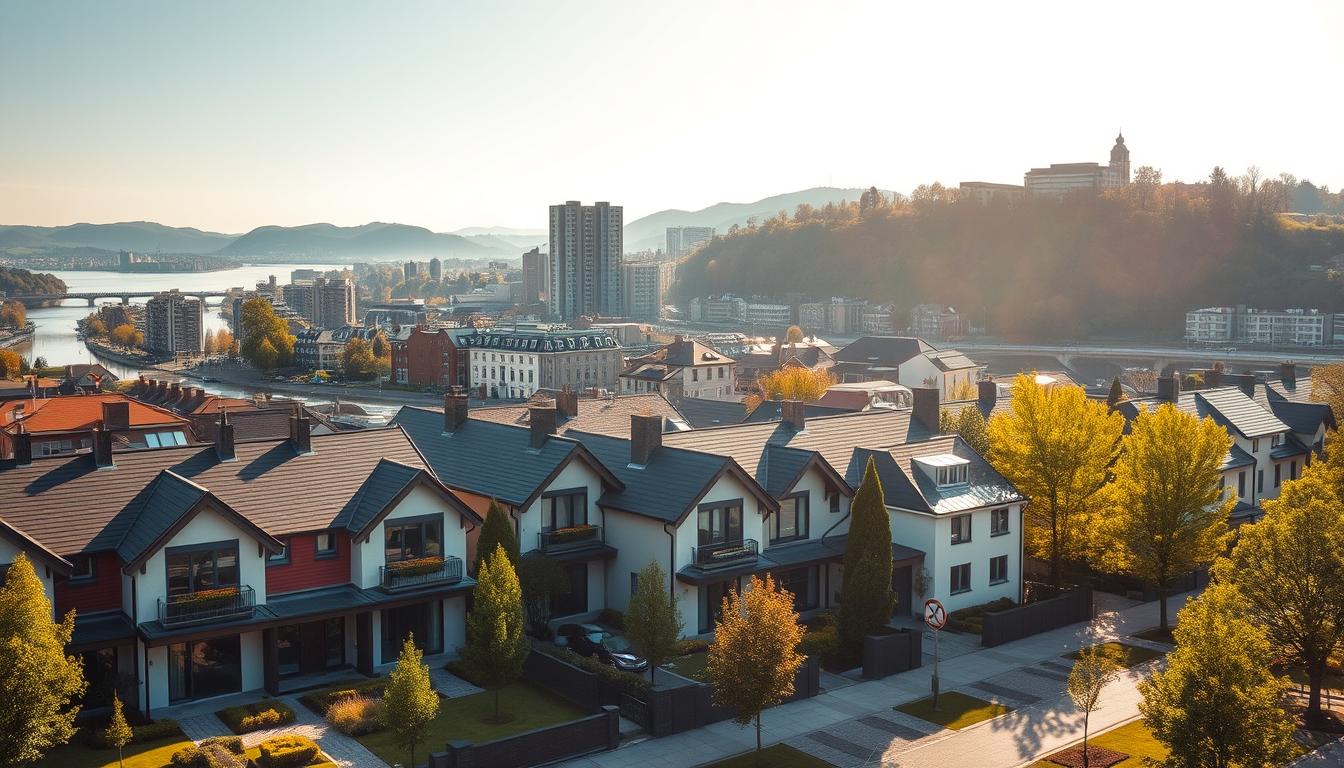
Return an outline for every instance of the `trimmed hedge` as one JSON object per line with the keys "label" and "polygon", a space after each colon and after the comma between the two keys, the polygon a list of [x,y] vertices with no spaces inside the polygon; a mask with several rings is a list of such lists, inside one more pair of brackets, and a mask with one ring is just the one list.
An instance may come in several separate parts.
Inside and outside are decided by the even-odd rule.
{"label": "trimmed hedge", "polygon": [[191,746],[183,748],[172,755],[170,761],[172,768],[247,768],[248,762],[241,753],[236,753],[223,743],[206,743],[211,740],[207,740],[199,746]]}
{"label": "trimmed hedge", "polygon": [[1014,607],[1017,603],[1009,597],[1003,597],[990,602],[961,609],[952,612],[948,615],[947,628],[955,631],[976,634],[983,634],[983,617],[985,613],[999,611]]}
{"label": "trimmed hedge", "polygon": [[299,735],[287,735],[265,740],[259,744],[260,762],[263,768],[301,768],[308,765],[317,757],[320,751],[318,745],[310,738]]}
{"label": "trimmed hedge", "polygon": [[276,699],[264,699],[255,703],[226,708],[215,713],[234,734],[243,734],[262,729],[275,727],[295,721],[295,712],[283,702]]}
{"label": "trimmed hedge", "polygon": [[[626,693],[640,699],[646,698],[651,685],[645,676],[620,670],[595,658],[582,656],[566,649],[543,645],[535,646],[533,650],[558,659],[589,672],[596,674],[606,682]],[[456,662],[449,662],[445,669],[475,684],[480,685],[461,673],[456,666]]]}
{"label": "trimmed hedge", "polygon": [[242,738],[239,736],[218,736],[207,738],[201,741],[198,746],[203,748],[218,745],[223,747],[229,751],[242,756],[245,752]]}

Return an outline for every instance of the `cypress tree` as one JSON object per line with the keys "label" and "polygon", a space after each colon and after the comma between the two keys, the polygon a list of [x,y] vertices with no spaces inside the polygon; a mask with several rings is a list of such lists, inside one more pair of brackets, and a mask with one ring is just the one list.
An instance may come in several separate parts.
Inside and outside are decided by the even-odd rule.
{"label": "cypress tree", "polygon": [[492,554],[497,546],[502,546],[511,564],[516,570],[518,566],[519,552],[519,544],[516,538],[512,521],[497,503],[492,500],[477,542],[476,556],[472,571],[478,572],[482,563]]}
{"label": "cypress tree", "polygon": [[1107,404],[1109,408],[1114,409],[1119,403],[1125,399],[1121,385],[1120,379],[1117,375],[1112,381],[1107,398]]}
{"label": "cypress tree", "polygon": [[844,576],[838,626],[843,653],[854,654],[860,648],[863,637],[887,623],[893,607],[892,578],[892,554],[889,515],[886,509],[883,492],[873,459],[869,457],[863,480],[851,504],[851,520],[844,562]]}

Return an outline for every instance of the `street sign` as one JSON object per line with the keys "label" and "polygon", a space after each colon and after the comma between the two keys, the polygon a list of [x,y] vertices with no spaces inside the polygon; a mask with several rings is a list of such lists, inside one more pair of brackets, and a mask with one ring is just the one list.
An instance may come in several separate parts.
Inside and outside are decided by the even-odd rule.
{"label": "street sign", "polygon": [[925,601],[924,610],[924,621],[930,628],[936,631],[941,629],[945,626],[947,618],[946,612],[940,601],[931,598]]}

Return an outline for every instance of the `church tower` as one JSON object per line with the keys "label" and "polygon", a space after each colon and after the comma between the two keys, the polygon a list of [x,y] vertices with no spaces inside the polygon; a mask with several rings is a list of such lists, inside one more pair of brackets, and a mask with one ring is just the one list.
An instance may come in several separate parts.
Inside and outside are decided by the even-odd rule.
{"label": "church tower", "polygon": [[1115,144],[1110,151],[1110,168],[1118,173],[1121,185],[1130,183],[1130,154],[1122,133],[1116,137]]}

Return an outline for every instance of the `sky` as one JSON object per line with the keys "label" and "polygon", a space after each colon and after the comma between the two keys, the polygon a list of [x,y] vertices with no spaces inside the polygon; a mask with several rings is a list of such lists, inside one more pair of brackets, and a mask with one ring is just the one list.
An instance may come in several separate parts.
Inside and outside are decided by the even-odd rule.
{"label": "sky", "polygon": [[722,201],[744,202],[818,185],[910,190],[921,183],[973,180],[1019,183],[1025,169],[1054,162],[1105,161],[1117,131],[1123,129],[1134,166],[1155,165],[1167,180],[1195,181],[1220,164],[1236,174],[1253,164],[1271,176],[1285,171],[1338,190],[1344,183],[1339,73],[1344,72],[1344,2],[977,2],[674,0],[303,2],[64,2],[0,0],[0,224],[54,225],[139,220],[234,233],[269,224],[400,222],[445,231],[471,226],[544,227],[549,204],[575,199],[625,205],[626,221],[665,208],[697,209]]}

